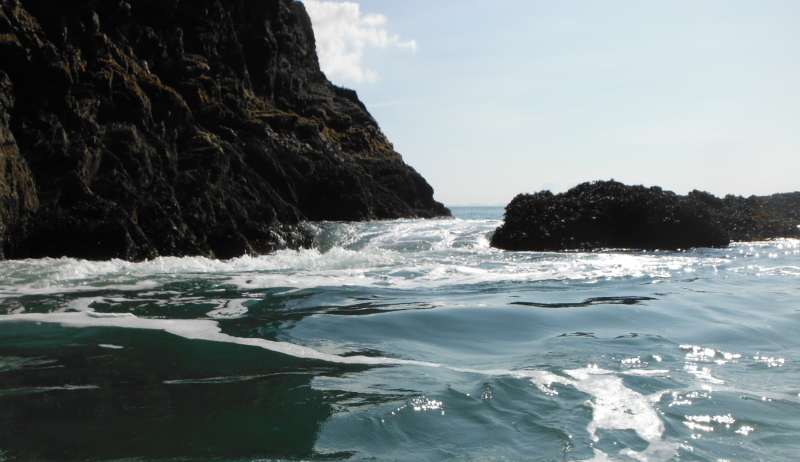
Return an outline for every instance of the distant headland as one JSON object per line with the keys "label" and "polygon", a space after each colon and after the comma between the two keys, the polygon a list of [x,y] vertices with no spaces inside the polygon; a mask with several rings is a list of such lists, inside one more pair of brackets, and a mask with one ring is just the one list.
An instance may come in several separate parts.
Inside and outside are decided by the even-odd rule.
{"label": "distant headland", "polygon": [[492,236],[491,245],[500,249],[550,251],[614,248],[649,250],[673,250],[697,247],[724,247],[733,241],[750,241],[777,238],[800,238],[800,192],[751,197],[731,196],[719,198],[709,193],[695,190],[684,197],[658,187],[629,186],[612,180],[583,183],[563,193],[555,195],[548,191],[531,194],[521,194],[514,198],[506,208],[505,221]]}
{"label": "distant headland", "polygon": [[61,257],[140,260],[161,256],[199,255],[220,258],[310,246],[312,237],[303,220],[359,220],[450,215],[447,209],[433,198],[433,189],[393,148],[354,91],[332,85],[319,68],[311,22],[301,2],[287,0],[5,0],[0,7],[0,258]]}

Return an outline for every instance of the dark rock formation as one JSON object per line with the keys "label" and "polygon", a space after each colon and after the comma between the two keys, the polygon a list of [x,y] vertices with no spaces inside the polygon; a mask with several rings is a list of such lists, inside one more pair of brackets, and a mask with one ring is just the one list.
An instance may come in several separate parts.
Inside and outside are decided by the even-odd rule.
{"label": "dark rock formation", "polygon": [[359,220],[448,215],[449,211],[433,199],[432,187],[396,153],[354,91],[333,86],[319,69],[311,23],[301,3],[285,0],[0,0],[0,258],[67,256],[95,259],[120,258],[135,260],[164,255],[204,255],[221,258],[305,246],[311,241],[302,220]]}
{"label": "dark rock formation", "polygon": [[612,180],[580,184],[564,193],[555,195],[548,191],[531,194],[520,194],[506,207],[505,222],[493,235],[491,245],[505,250],[587,250],[610,248],[677,250],[695,247],[725,247],[732,241],[748,241],[784,237],[800,238],[800,192],[748,198],[729,195],[722,199],[705,192],[694,190],[684,197],[658,187],[628,186]]}

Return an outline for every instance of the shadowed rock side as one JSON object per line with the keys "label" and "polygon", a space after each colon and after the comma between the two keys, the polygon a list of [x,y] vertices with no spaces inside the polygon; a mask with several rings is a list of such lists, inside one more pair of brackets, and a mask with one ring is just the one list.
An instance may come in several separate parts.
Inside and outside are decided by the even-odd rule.
{"label": "shadowed rock side", "polygon": [[629,186],[613,181],[599,181],[579,185],[562,194],[555,195],[548,191],[531,194],[520,194],[506,207],[505,222],[492,236],[491,246],[508,250],[528,250],[547,251],[613,248],[674,250],[696,247],[725,247],[732,241],[749,241],[783,237],[800,238],[800,192],[761,197],[753,196],[747,198],[729,195],[722,199],[705,192],[694,190],[684,197],[657,187]]}
{"label": "shadowed rock side", "polygon": [[354,91],[333,86],[319,69],[310,19],[300,2],[285,0],[0,0],[0,258],[67,256],[94,259],[120,258],[134,260],[164,255],[203,255],[221,258],[310,245],[310,234],[302,225],[303,220],[358,220],[449,215],[449,211],[433,199],[432,187],[396,153]]}

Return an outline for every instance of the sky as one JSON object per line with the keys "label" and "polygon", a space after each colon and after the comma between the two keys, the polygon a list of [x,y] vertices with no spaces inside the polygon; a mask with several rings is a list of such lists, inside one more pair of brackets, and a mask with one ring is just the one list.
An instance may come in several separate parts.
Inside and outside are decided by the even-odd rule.
{"label": "sky", "polygon": [[345,1],[302,0],[312,18],[322,69],[334,84],[355,89],[397,151],[434,186],[436,199],[448,205],[506,205],[516,194],[549,189],[558,193],[585,181],[615,179],[627,184],[657,185],[684,195],[695,188],[716,194],[761,195],[800,190],[800,2],[793,0],[651,0],[546,0],[371,0]]}

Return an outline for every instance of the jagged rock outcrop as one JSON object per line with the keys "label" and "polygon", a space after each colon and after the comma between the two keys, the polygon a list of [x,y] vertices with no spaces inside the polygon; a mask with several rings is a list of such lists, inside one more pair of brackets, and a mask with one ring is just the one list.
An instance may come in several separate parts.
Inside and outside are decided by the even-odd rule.
{"label": "jagged rock outcrop", "polygon": [[729,195],[724,198],[718,198],[708,193],[695,190],[684,197],[658,187],[628,186],[612,180],[580,184],[564,193],[555,195],[548,191],[531,194],[521,194],[514,198],[506,208],[505,220],[492,237],[491,246],[508,250],[535,250],[539,251],[584,250],[611,248],[676,250],[697,247],[725,247],[732,241],[749,241],[783,237],[800,238],[800,192],[746,198]]}
{"label": "jagged rock outcrop", "polygon": [[[22,222],[38,208],[38,201],[30,171],[20,154],[14,137],[9,127],[9,111],[14,107],[14,97],[10,81],[4,73],[0,72],[0,237],[19,233]],[[0,260],[4,257],[3,247],[0,245]]]}
{"label": "jagged rock outcrop", "polygon": [[396,153],[354,91],[333,86],[319,69],[311,22],[300,2],[281,0],[0,0],[0,251],[5,258],[65,256],[95,259],[120,258],[135,260],[164,255],[204,255],[221,258],[307,246],[311,237],[302,225],[303,220],[357,220],[448,215],[449,211],[433,199],[432,187]]}

